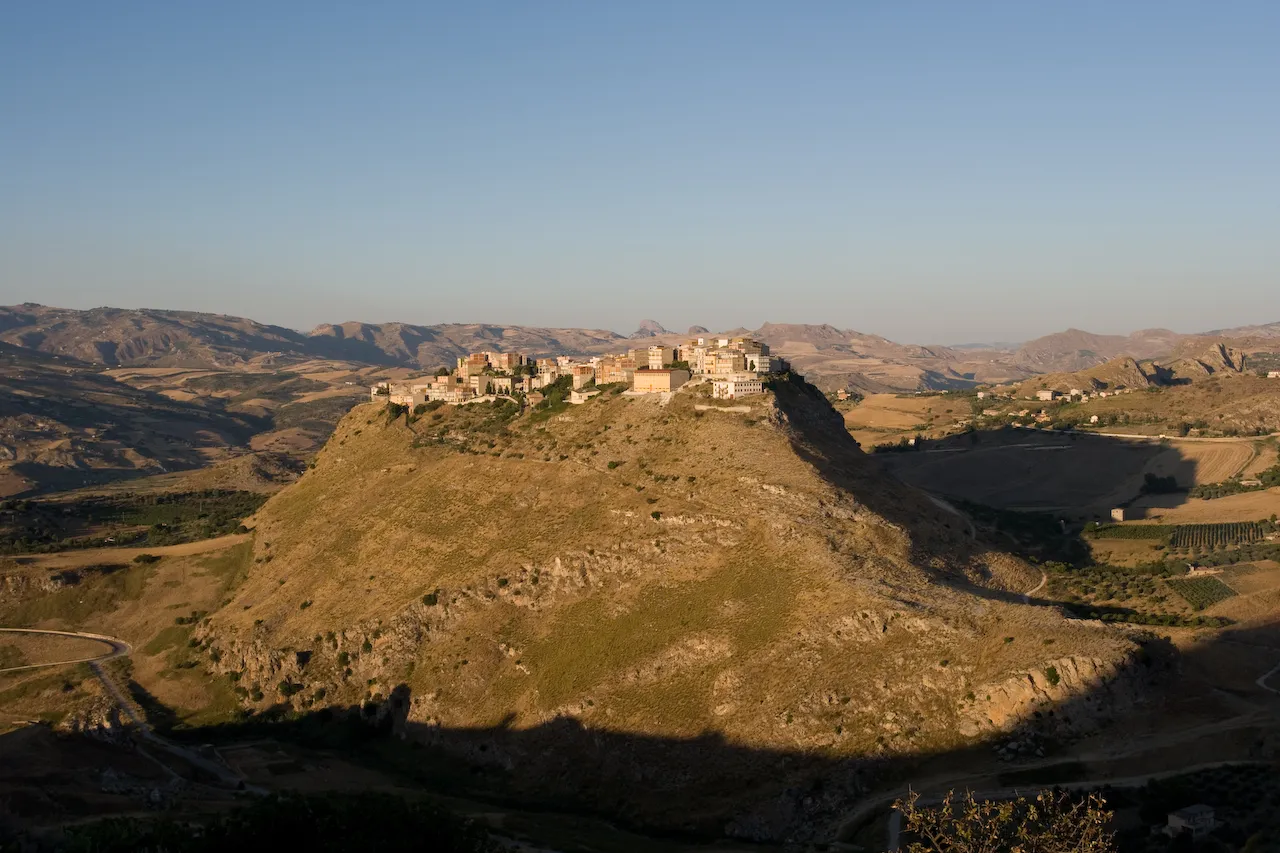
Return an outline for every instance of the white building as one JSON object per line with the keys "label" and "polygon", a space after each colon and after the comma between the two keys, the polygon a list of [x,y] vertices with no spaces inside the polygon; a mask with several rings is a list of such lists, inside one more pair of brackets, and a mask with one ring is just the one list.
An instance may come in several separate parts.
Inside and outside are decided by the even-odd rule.
{"label": "white building", "polygon": [[1217,827],[1214,810],[1209,806],[1202,804],[1197,804],[1169,813],[1164,831],[1166,835],[1175,837],[1185,833],[1189,834],[1194,838],[1198,838],[1208,835]]}
{"label": "white building", "polygon": [[716,378],[712,383],[712,396],[716,399],[736,399],[747,395],[763,393],[763,382],[757,375],[749,374],[737,374]]}
{"label": "white building", "polygon": [[1280,370],[1273,370],[1267,372],[1267,378],[1274,379],[1280,379]]}
{"label": "white building", "polygon": [[1040,390],[1036,392],[1036,399],[1040,401],[1053,401],[1059,394],[1059,392],[1052,390]]}

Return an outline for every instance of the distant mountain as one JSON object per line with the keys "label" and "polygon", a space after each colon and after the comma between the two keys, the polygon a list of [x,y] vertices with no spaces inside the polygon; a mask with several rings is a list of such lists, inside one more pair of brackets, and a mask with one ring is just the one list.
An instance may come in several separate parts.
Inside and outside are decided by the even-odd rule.
{"label": "distant mountain", "polygon": [[[26,349],[111,366],[154,366],[232,368],[249,365],[277,367],[317,358],[371,365],[431,370],[477,350],[520,351],[536,357],[558,354],[598,354],[621,351],[636,339],[673,344],[685,338],[648,319],[629,337],[608,330],[474,324],[416,325],[396,322],[323,324],[307,333],[227,315],[168,310],[100,308],[82,311],[27,304],[0,308],[0,340]],[[1163,329],[1147,329],[1127,335],[1098,335],[1074,328],[1027,342],[1011,352],[996,345],[926,346],[898,343],[877,335],[825,324],[764,323],[757,329],[737,328],[718,333],[722,336],[751,336],[768,343],[774,352],[790,360],[797,369],[828,389],[845,386],[865,390],[906,391],[1018,382],[1039,374],[1070,373],[1098,366],[1124,355],[1138,360],[1194,358],[1215,342],[1225,340],[1246,353],[1278,349],[1271,342],[1280,335],[1280,322],[1200,335],[1184,335]],[[709,336],[705,327],[695,326],[687,334]]]}
{"label": "distant mountain", "polygon": [[1205,333],[1208,336],[1235,338],[1280,338],[1280,321],[1270,323],[1217,330]]}
{"label": "distant mountain", "polygon": [[119,366],[233,367],[252,363],[267,364],[319,358],[428,369],[453,362],[458,356],[482,349],[517,350],[537,355],[591,352],[618,347],[627,339],[608,330],[560,329],[479,324],[446,324],[423,326],[400,323],[360,323],[322,324],[309,334],[228,315],[166,310],[100,308],[82,311],[27,304],[0,308],[0,341],[44,353],[73,357],[90,363]]}
{"label": "distant mountain", "polygon": [[687,334],[691,336],[704,335],[709,333],[709,329],[705,327],[697,325],[688,327]]}
{"label": "distant mountain", "polygon": [[629,336],[633,339],[656,337],[656,336],[674,334],[674,333],[664,328],[659,322],[649,319],[641,321],[636,332]]}
{"label": "distant mountain", "polygon": [[1069,329],[1024,343],[1010,358],[1012,363],[1037,373],[1072,372],[1102,364],[1122,355],[1128,355],[1141,360],[1171,354],[1187,336],[1163,329],[1152,329],[1135,332],[1129,335],[1099,335],[1076,329]]}

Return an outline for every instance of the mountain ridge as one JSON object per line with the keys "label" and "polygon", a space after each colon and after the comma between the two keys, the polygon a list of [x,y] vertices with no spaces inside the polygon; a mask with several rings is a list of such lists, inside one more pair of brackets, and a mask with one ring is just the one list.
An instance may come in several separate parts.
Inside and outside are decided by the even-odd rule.
{"label": "mountain ridge", "polygon": [[[687,337],[648,319],[629,337],[610,330],[473,323],[418,324],[351,321],[320,324],[307,333],[231,315],[156,309],[62,309],[27,303],[0,308],[0,341],[44,353],[58,354],[107,365],[237,368],[278,364],[280,360],[335,359],[375,365],[433,370],[477,349],[520,350],[537,357],[559,354],[593,355],[625,349],[636,340],[673,344]],[[750,336],[762,340],[804,372],[823,382],[824,386],[900,391],[953,388],[1022,381],[1037,374],[1066,373],[1092,368],[1124,354],[1140,360],[1185,357],[1190,349],[1203,350],[1211,341],[1239,335],[1266,347],[1279,323],[1188,336],[1165,329],[1142,329],[1128,335],[1100,335],[1072,328],[1023,343],[1012,352],[967,345],[953,347],[897,343],[882,336],[823,324],[769,323],[753,330],[741,327],[709,336]]]}

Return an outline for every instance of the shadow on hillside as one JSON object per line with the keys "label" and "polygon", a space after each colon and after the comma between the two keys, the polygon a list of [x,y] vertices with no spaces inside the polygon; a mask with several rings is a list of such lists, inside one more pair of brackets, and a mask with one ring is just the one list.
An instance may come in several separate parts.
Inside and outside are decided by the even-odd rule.
{"label": "shadow on hillside", "polygon": [[[300,712],[284,703],[236,723],[171,733],[191,742],[221,744],[266,738],[337,753],[389,773],[416,787],[503,807],[602,818],[643,834],[705,842],[726,837],[765,842],[867,839],[868,826],[882,820],[888,805],[907,785],[930,794],[967,783],[985,791],[1115,779],[1217,760],[1274,760],[1280,699],[1252,682],[1280,660],[1280,625],[1228,632],[1179,658],[1168,641],[1153,634],[1142,635],[1138,651],[1116,676],[1064,701],[1040,706],[1016,730],[988,735],[961,749],[839,756],[829,749],[768,749],[729,742],[716,732],[680,739],[591,728],[569,715],[523,730],[506,723],[487,728],[453,728],[410,721],[410,689],[401,684],[382,703]],[[1115,732],[1111,745],[1082,762],[1065,751],[1075,739]],[[1158,750],[1161,726],[1178,719],[1195,732]],[[992,747],[1013,742],[1032,745],[1008,761],[999,759]],[[1128,764],[1124,750],[1146,744],[1159,755]],[[1205,722],[1210,718],[1236,721],[1219,732]]]}
{"label": "shadow on hillside", "polygon": [[[1114,676],[1062,701],[1041,705],[1016,729],[980,737],[964,748],[943,751],[915,750],[904,740],[894,753],[839,755],[833,748],[765,748],[730,742],[715,731],[684,739],[594,728],[568,715],[526,729],[508,721],[486,728],[452,728],[410,720],[410,688],[398,685],[383,702],[302,712],[286,702],[233,724],[182,730],[171,711],[131,683],[130,690],[163,734],[194,744],[228,745],[267,740],[303,748],[303,759],[282,776],[267,768],[249,781],[273,789],[307,786],[306,767],[331,754],[389,775],[399,786],[487,804],[486,811],[517,810],[574,818],[598,817],[654,841],[676,839],[700,845],[728,837],[765,843],[852,840],[878,850],[888,805],[909,786],[928,795],[970,786],[989,795],[1063,784],[1105,785],[1117,780],[1223,761],[1274,762],[1280,747],[1280,698],[1254,683],[1280,661],[1280,623],[1226,632],[1178,657],[1166,639],[1144,634],[1137,653]],[[103,812],[76,801],[64,776],[35,773],[18,758],[30,740],[18,731],[0,736],[0,827],[24,814],[49,823]],[[1254,808],[1253,817],[1236,817],[1232,833],[1256,832],[1270,796],[1265,790],[1236,803],[1237,795],[1197,789],[1191,794],[1167,787],[1158,808],[1175,808],[1193,804],[1172,797],[1209,802],[1229,817],[1232,809]],[[26,798],[19,802],[10,794],[19,765]],[[80,783],[93,789],[102,770],[87,768]],[[1014,753],[992,749],[1015,742],[1021,745]],[[894,728],[888,715],[876,724]],[[611,850],[607,845],[574,849]]]}

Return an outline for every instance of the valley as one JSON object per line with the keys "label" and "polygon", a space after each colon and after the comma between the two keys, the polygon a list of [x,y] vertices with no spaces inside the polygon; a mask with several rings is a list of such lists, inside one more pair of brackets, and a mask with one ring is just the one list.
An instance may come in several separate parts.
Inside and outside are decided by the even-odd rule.
{"label": "valley", "polygon": [[[26,349],[10,355],[7,398],[41,414],[7,408],[10,496],[0,506],[0,626],[109,636],[129,653],[101,662],[102,642],[60,635],[0,634],[0,797],[6,818],[25,832],[58,832],[70,808],[81,816],[126,813],[154,797],[170,815],[219,815],[240,783],[256,791],[347,797],[359,790],[407,791],[507,842],[582,850],[884,849],[905,787],[933,796],[964,787],[1004,797],[1020,786],[1111,786],[1120,809],[1150,810],[1189,773],[1218,773],[1223,790],[1277,759],[1280,578],[1280,475],[1275,454],[1280,383],[1244,370],[1156,383],[1154,368],[1096,365],[1062,380],[1000,373],[991,381],[909,393],[836,373],[803,378],[802,330],[765,327],[777,345],[740,335],[716,351],[765,360],[754,385],[716,373],[711,352],[668,390],[649,391],[639,352],[679,369],[688,341],[668,351],[660,327],[624,355],[500,363],[493,351],[469,355],[442,378],[406,366],[297,356],[248,356],[243,363],[105,365]],[[107,431],[65,390],[67,381],[129,413]],[[1267,815],[1221,804],[1241,825],[1266,828]],[[458,391],[471,374],[499,391]],[[54,456],[43,435],[64,435]]]}

